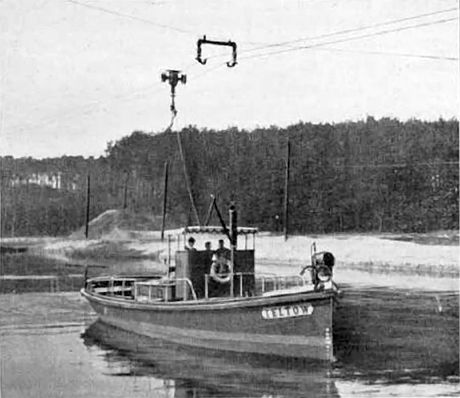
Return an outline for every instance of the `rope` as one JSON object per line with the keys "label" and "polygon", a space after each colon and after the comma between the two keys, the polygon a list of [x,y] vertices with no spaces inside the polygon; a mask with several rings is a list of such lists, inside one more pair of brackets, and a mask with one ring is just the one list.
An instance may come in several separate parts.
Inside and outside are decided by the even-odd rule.
{"label": "rope", "polygon": [[[190,178],[189,176],[185,158],[184,150],[183,149],[181,136],[179,130],[177,130],[176,135],[183,169],[186,186],[187,191],[195,218],[197,225],[201,225],[198,213],[191,188]],[[177,115],[177,111],[175,108],[174,103],[171,107],[171,119],[170,123],[166,129],[165,128],[165,133],[170,132],[172,129],[175,119]]]}
{"label": "rope", "polygon": [[201,225],[198,213],[193,196],[191,189],[190,179],[189,176],[185,159],[180,132],[181,131],[177,130],[176,133],[179,149],[180,154],[183,167],[183,169],[186,185],[187,190],[195,218],[198,225]]}
{"label": "rope", "polygon": [[169,125],[168,126],[165,130],[165,133],[170,132],[172,129],[175,119],[177,115],[177,111],[176,110],[172,110],[171,120]]}

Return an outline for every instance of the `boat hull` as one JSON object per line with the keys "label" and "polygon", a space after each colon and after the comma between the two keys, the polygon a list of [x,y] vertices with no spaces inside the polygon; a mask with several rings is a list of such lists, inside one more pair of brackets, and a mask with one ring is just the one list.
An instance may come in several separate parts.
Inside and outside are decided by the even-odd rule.
{"label": "boat hull", "polygon": [[333,292],[320,292],[295,294],[273,297],[254,297],[229,300],[203,300],[193,303],[179,302],[156,304],[151,303],[145,304],[118,298],[102,296],[82,290],[82,295],[88,300],[103,322],[145,336],[162,339],[180,344],[214,350],[220,350],[300,358],[308,358],[329,361],[333,361],[332,338]]}

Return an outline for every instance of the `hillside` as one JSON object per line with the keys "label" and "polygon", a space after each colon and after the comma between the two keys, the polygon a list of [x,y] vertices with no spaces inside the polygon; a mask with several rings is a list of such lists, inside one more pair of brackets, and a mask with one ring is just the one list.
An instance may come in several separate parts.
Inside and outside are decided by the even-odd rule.
{"label": "hillside", "polygon": [[[420,121],[416,120],[401,121],[387,118],[377,120],[369,116],[366,120],[333,124],[298,123],[284,128],[274,126],[247,131],[233,128],[218,131],[188,127],[179,132],[198,215],[202,222],[206,216],[211,194],[215,195],[222,210],[232,201],[236,201],[241,222],[272,232],[281,231],[283,224],[287,146],[289,141],[290,153],[289,210],[288,231],[298,234],[384,232],[421,233],[440,230],[454,230],[459,228],[459,125],[457,120]],[[167,222],[169,228],[196,221],[184,180],[183,163],[179,154],[176,134],[135,132],[107,145],[106,156],[98,158],[66,157],[42,160],[1,157],[2,193],[1,235],[5,237],[46,235],[51,236],[66,236],[85,223],[88,174],[90,178],[90,213],[92,218],[108,210],[124,208],[136,213],[161,215],[162,211],[165,163],[169,164]]]}

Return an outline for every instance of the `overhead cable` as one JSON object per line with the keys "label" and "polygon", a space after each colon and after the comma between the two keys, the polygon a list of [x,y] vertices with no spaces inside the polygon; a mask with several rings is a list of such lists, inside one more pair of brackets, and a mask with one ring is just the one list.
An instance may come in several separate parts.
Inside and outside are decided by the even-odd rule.
{"label": "overhead cable", "polygon": [[314,50],[327,51],[347,53],[368,54],[373,55],[394,56],[414,58],[427,59],[439,60],[454,61],[459,61],[459,57],[439,56],[435,55],[419,54],[409,53],[387,52],[383,51],[361,50],[344,49],[328,47],[324,47],[322,48],[311,48]]}
{"label": "overhead cable", "polygon": [[314,40],[338,35],[342,35],[380,27],[395,24],[412,20],[454,11],[458,11],[458,8],[448,8],[450,9],[439,10],[439,11],[415,15],[414,16],[397,19],[386,21],[379,23],[341,30],[318,35],[314,36],[305,37],[287,41],[275,43],[269,43],[250,49],[240,51],[240,53],[247,53],[274,47],[282,47],[301,42],[310,40]]}
{"label": "overhead cable", "polygon": [[102,7],[94,5],[87,4],[76,0],[65,0],[68,2],[84,7],[106,13],[120,17],[151,25],[162,28],[174,31],[179,33],[192,34],[196,34],[194,32],[174,26],[170,25],[164,24],[140,17],[128,14]]}
{"label": "overhead cable", "polygon": [[[456,17],[447,19],[423,23],[376,32],[363,35],[339,39],[332,41],[321,42],[309,45],[292,47],[285,49],[240,57],[240,60],[244,60],[285,53],[310,49],[316,49],[344,52],[354,52],[354,50],[323,48],[319,48],[327,45],[357,40],[380,35],[426,26],[449,22],[457,19]],[[375,51],[356,50],[356,52],[373,54],[376,55],[387,55],[427,59],[432,59],[452,61],[458,61],[459,59],[455,57],[417,54],[403,53],[390,53]],[[227,63],[221,63],[206,71],[195,76],[194,80],[197,80],[219,68],[224,67]]]}
{"label": "overhead cable", "polygon": [[298,51],[304,50],[317,47],[326,46],[326,45],[340,43],[358,40],[397,32],[422,27],[435,25],[459,20],[456,16],[454,18],[450,18],[427,22],[413,25],[395,28],[361,35],[344,38],[307,45],[291,47],[286,49],[282,49],[274,51],[271,51],[260,54],[249,55],[240,57],[240,60],[256,58]]}

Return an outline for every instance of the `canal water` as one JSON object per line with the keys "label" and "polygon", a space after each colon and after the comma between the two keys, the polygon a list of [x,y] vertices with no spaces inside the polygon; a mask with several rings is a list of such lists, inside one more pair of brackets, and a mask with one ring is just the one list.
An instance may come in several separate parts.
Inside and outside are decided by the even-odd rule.
{"label": "canal water", "polygon": [[346,281],[341,285],[342,295],[337,305],[334,329],[335,351],[338,361],[331,366],[314,363],[211,352],[177,346],[127,333],[101,323],[77,291],[49,292],[46,285],[38,284],[39,290],[0,294],[0,336],[1,366],[0,381],[2,398],[31,397],[256,397],[264,398],[273,397],[451,397],[460,395],[459,376],[459,298],[456,280],[423,276],[403,277],[342,271],[336,279]]}

